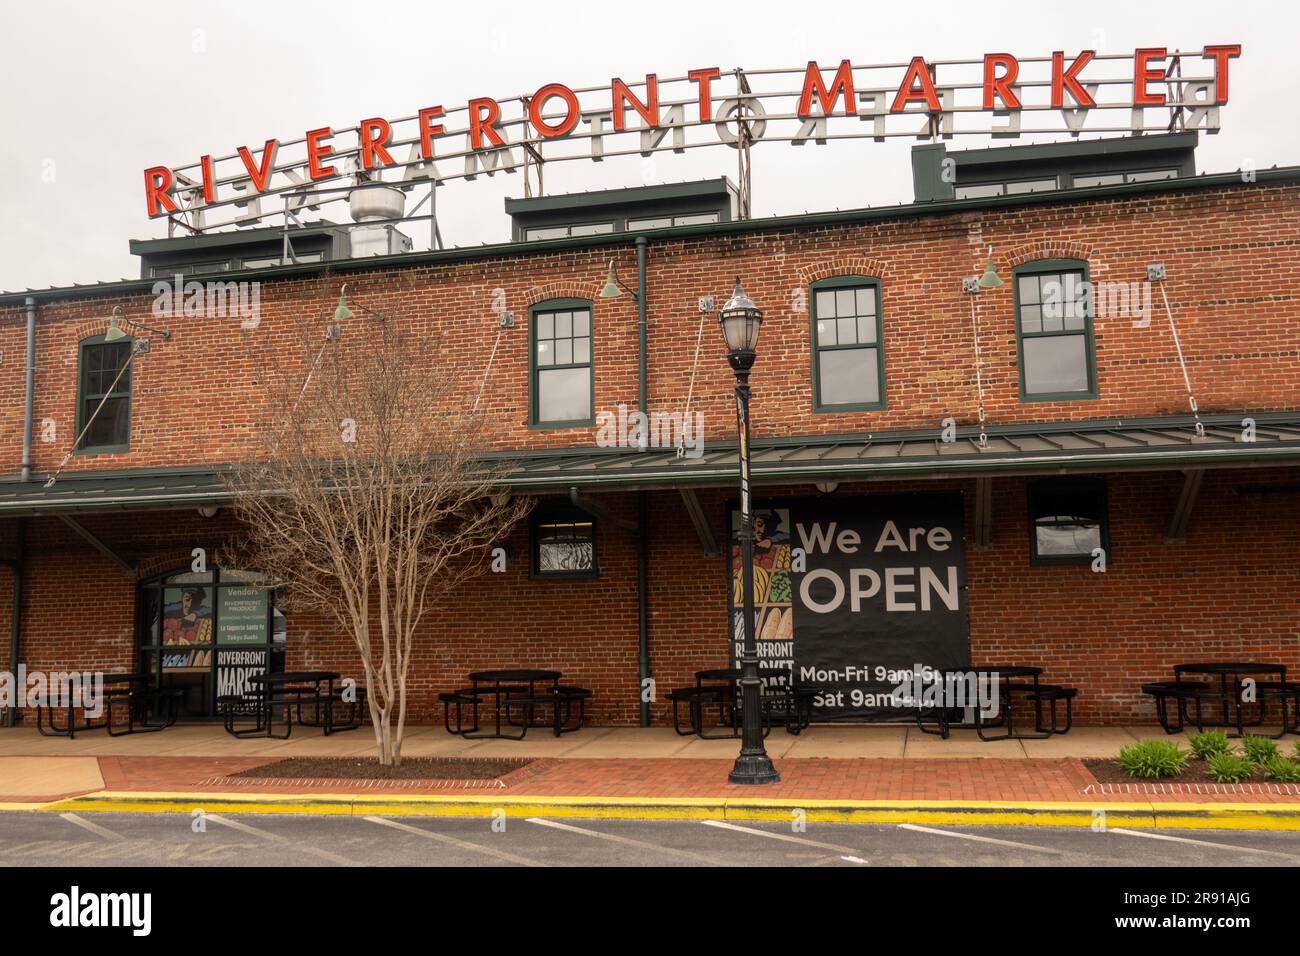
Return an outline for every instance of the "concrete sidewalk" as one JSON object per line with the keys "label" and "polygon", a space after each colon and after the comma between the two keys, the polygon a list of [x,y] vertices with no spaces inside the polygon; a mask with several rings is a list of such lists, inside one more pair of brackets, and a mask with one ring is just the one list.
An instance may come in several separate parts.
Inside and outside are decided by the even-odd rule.
{"label": "concrete sidewalk", "polygon": [[[777,729],[765,741],[772,758],[1013,758],[1114,757],[1121,747],[1144,737],[1165,736],[1158,727],[1075,727],[1069,734],[1038,740],[981,742],[973,731],[955,731],[948,740],[919,731],[915,726],[828,725],[811,727],[796,737]],[[296,728],[288,741],[263,738],[235,739],[213,724],[177,725],[165,731],[110,738],[102,730],[86,732],[73,739],[45,737],[26,727],[0,729],[0,756],[128,756],[221,757],[366,756],[374,752],[374,738],[368,726],[326,737],[311,728]],[[614,759],[671,758],[717,759],[736,754],[738,739],[705,740],[680,736],[667,727],[591,727],[557,738],[544,731],[533,731],[523,740],[468,740],[447,733],[441,726],[408,726],[402,754],[411,757],[536,757]]]}

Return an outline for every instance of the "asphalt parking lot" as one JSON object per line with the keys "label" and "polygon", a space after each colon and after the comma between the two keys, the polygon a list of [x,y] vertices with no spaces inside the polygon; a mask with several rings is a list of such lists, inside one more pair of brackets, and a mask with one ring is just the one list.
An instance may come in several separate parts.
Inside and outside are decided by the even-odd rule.
{"label": "asphalt parking lot", "polygon": [[1063,827],[928,827],[913,825],[810,824],[801,832],[788,823],[522,818],[240,814],[206,814],[200,823],[186,814],[6,812],[0,815],[0,864],[9,867],[56,866],[275,866],[288,864],[334,866],[793,866],[900,867],[923,866],[1150,866],[1155,859],[1166,866],[1293,866],[1300,863],[1300,831],[1091,829]]}

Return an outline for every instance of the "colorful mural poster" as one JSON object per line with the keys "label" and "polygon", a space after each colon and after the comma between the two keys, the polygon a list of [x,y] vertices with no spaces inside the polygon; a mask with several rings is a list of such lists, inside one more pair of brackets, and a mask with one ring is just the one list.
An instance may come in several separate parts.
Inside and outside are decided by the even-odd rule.
{"label": "colorful mural poster", "polygon": [[212,588],[201,586],[167,587],[164,592],[163,627],[163,645],[210,645],[213,641],[213,619]]}

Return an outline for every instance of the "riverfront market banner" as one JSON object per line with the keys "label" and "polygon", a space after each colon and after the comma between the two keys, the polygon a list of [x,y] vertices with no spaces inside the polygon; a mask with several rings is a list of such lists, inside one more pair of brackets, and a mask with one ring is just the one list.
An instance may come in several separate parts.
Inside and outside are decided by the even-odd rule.
{"label": "riverfront market banner", "polygon": [[[894,689],[905,682],[911,688],[915,666],[943,670],[968,669],[970,659],[966,576],[963,541],[963,501],[960,495],[887,496],[794,498],[767,502],[755,508],[754,577],[756,632],[761,668],[793,668],[796,683],[814,683],[828,688],[814,700],[813,720],[901,721],[915,717],[910,703],[892,698]],[[731,509],[730,616],[732,661],[738,662],[743,642],[742,581],[738,510]]]}

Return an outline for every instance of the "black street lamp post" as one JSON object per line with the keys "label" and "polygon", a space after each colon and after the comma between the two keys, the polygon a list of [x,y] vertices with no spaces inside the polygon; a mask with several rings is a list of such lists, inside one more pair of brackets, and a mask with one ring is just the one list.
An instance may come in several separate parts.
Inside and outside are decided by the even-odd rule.
{"label": "black street lamp post", "polygon": [[761,682],[759,678],[754,613],[753,544],[752,508],[750,491],[749,401],[749,375],[756,356],[756,347],[763,314],[744,291],[738,276],[732,296],[718,314],[719,324],[728,349],[727,356],[735,375],[735,397],[738,426],[741,499],[740,503],[741,519],[739,531],[742,549],[743,639],[740,680],[742,717],[742,748],[729,777],[729,782],[739,784],[760,784],[776,782],[780,779],[764,746],[761,715]]}

